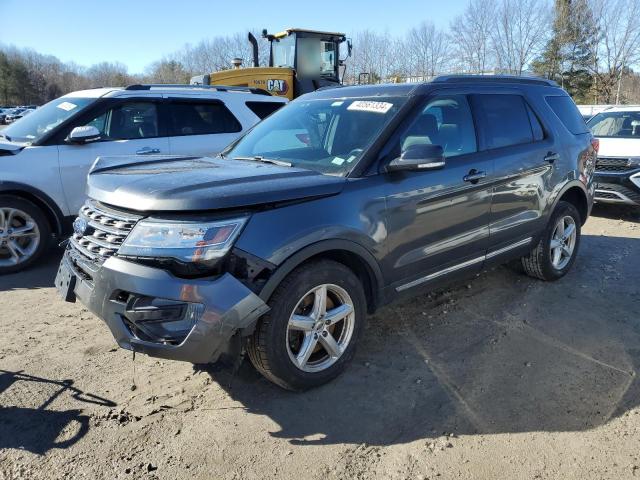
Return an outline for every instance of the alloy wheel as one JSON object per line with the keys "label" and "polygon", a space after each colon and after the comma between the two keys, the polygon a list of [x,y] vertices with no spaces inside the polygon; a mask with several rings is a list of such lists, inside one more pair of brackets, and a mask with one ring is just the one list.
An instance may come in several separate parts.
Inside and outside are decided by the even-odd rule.
{"label": "alloy wheel", "polygon": [[563,270],[571,260],[575,249],[577,234],[577,230],[574,218],[570,216],[565,216],[559,219],[553,231],[550,244],[551,254],[551,260],[553,267],[557,270]]}
{"label": "alloy wheel", "polygon": [[40,241],[40,232],[36,223],[32,217],[22,210],[10,207],[0,207],[0,266],[13,266],[24,262],[31,258],[38,248]]}
{"label": "alloy wheel", "polygon": [[347,348],[353,335],[355,323],[355,314],[352,299],[344,289],[334,284],[324,284],[314,288],[305,294],[299,301],[289,319],[287,327],[287,349],[290,359],[297,368],[306,372],[318,372],[327,369],[339,359]]}

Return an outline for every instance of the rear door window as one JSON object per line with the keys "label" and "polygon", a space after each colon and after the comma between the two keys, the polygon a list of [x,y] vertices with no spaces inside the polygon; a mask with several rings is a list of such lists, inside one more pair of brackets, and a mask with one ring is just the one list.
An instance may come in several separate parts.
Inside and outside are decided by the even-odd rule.
{"label": "rear door window", "polygon": [[172,101],[169,105],[169,136],[175,136],[221,134],[226,133],[234,133],[242,131],[242,127],[239,122],[222,102],[216,101],[211,102],[191,101]]}
{"label": "rear door window", "polygon": [[581,134],[586,133],[589,131],[583,118],[572,99],[567,95],[560,96],[547,96],[546,100],[548,104],[567,129],[574,134]]}
{"label": "rear door window", "polygon": [[484,134],[485,148],[492,149],[529,143],[534,142],[534,136],[526,103],[520,95],[498,94],[481,94],[473,96],[474,107],[481,118],[481,123]]}
{"label": "rear door window", "polygon": [[248,108],[258,117],[262,120],[283,106],[284,106],[284,102],[253,101],[249,101],[245,103]]}

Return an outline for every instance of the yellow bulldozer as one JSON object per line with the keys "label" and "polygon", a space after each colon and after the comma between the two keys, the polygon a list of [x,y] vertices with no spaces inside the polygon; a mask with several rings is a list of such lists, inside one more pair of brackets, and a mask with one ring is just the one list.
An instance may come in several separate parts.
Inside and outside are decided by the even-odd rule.
{"label": "yellow bulldozer", "polygon": [[261,89],[273,95],[285,97],[291,100],[301,95],[326,86],[335,86],[341,83],[340,67],[345,67],[344,59],[340,59],[340,45],[345,41],[347,45],[347,57],[351,55],[352,45],[343,33],[328,32],[294,28],[290,28],[276,34],[270,34],[264,29],[262,36],[270,42],[269,67],[259,67],[258,41],[252,33],[248,33],[248,39],[252,46],[253,60],[253,67],[242,67],[242,59],[236,58],[232,61],[234,68],[198,76],[192,78],[190,83],[197,85],[213,85],[240,86]]}

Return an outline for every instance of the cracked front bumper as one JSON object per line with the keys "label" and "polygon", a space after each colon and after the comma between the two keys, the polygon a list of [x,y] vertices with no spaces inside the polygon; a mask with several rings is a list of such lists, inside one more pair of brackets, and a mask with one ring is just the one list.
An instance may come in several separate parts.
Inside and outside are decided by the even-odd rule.
{"label": "cracked front bumper", "polygon": [[[270,309],[261,299],[230,274],[225,274],[213,280],[205,279],[185,279],[176,277],[164,270],[137,264],[114,257],[107,259],[92,277],[88,277],[73,263],[71,250],[67,250],[62,259],[56,279],[56,287],[63,298],[71,302],[78,300],[106,323],[119,346],[155,357],[199,363],[215,362],[227,349],[232,336],[238,331],[252,327],[260,316]],[[132,310],[132,298],[156,299],[176,305],[197,305],[197,315],[185,336],[176,342],[139,334],[143,331],[136,327],[141,313]],[[168,309],[163,315],[172,315]]]}

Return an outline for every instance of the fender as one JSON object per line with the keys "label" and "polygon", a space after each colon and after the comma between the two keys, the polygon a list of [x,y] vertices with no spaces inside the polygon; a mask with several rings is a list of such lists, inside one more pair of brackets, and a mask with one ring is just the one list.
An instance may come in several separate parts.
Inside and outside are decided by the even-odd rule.
{"label": "fender", "polygon": [[591,211],[591,207],[593,203],[589,201],[590,197],[589,193],[586,186],[580,181],[576,179],[573,179],[564,184],[562,188],[553,196],[553,201],[547,209],[545,213],[545,217],[549,218],[556,207],[560,199],[568,190],[574,187],[579,187],[583,193],[588,207],[587,215],[589,215]]}
{"label": "fender", "polygon": [[298,266],[310,258],[325,252],[340,250],[349,252],[358,256],[367,266],[372,277],[372,289],[374,305],[379,306],[381,297],[381,290],[384,283],[382,273],[378,264],[374,256],[364,247],[359,244],[349,240],[339,239],[330,239],[317,242],[302,248],[288,258],[276,269],[262,289],[259,295],[266,303],[277,287],[286,276]]}
{"label": "fender", "polygon": [[54,233],[58,235],[62,234],[64,229],[63,225],[64,219],[64,215],[53,199],[40,190],[25,184],[16,182],[0,181],[0,193],[14,193],[19,194],[23,192],[28,194],[27,201],[29,196],[35,198],[40,204],[45,206],[48,211],[43,212],[52,222],[52,229]]}

